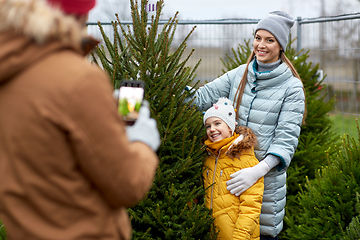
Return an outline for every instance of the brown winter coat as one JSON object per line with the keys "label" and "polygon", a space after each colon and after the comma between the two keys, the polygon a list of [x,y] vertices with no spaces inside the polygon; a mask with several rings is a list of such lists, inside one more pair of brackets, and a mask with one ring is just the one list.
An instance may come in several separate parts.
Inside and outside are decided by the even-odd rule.
{"label": "brown winter coat", "polygon": [[79,32],[80,28],[72,18],[63,16],[60,12],[49,8],[41,1],[8,1],[0,0],[0,111],[0,218],[5,224],[9,240],[38,240],[47,239],[76,240],[105,239],[109,240],[130,239],[131,228],[127,213],[125,208],[133,205],[142,199],[151,186],[158,162],[156,154],[146,145],[140,142],[129,143],[125,132],[124,125],[117,114],[115,101],[112,96],[112,89],[107,76],[99,67],[92,65],[85,60],[80,44],[82,38]]}

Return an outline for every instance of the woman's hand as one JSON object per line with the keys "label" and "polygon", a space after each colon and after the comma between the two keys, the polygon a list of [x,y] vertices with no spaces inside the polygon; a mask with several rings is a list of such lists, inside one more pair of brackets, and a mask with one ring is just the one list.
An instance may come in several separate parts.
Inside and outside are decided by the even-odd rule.
{"label": "woman's hand", "polygon": [[228,181],[227,182],[227,190],[229,190],[231,194],[238,196],[252,186],[257,180],[265,175],[270,169],[269,165],[264,161],[262,161],[253,167],[246,168],[238,171],[230,175],[232,179]]}

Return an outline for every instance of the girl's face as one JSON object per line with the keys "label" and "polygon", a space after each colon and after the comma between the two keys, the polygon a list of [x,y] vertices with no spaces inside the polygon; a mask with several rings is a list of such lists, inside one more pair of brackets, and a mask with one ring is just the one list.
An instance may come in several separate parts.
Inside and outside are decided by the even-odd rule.
{"label": "girl's face", "polygon": [[262,62],[263,63],[271,63],[276,61],[279,59],[281,47],[274,36],[269,32],[265,30],[258,30],[255,35],[254,41],[253,43],[254,51],[258,61]]}
{"label": "girl's face", "polygon": [[231,130],[228,126],[224,121],[217,117],[209,117],[205,122],[205,126],[208,138],[213,142],[216,142],[221,140],[232,136],[231,131]]}

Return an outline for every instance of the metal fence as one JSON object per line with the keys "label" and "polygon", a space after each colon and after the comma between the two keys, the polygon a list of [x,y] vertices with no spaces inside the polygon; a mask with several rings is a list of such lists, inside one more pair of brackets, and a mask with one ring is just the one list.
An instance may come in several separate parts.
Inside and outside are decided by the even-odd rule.
{"label": "metal fence", "polygon": [[[354,119],[360,117],[360,38],[360,13],[346,15],[305,19],[298,17],[295,25],[292,29],[291,38],[296,39],[293,47],[299,50],[309,51],[309,60],[314,64],[319,63],[321,72],[326,76],[324,82],[327,87],[327,98],[336,97],[336,105],[334,110],[331,114],[334,116],[335,126],[341,133],[350,133],[356,136],[356,123]],[[236,49],[239,44],[244,44],[244,41],[250,40],[252,42],[254,29],[259,19],[219,19],[221,20],[185,21],[179,21],[172,46],[176,48],[195,25],[196,29],[187,42],[187,52],[183,56],[187,56],[191,49],[196,49],[188,64],[190,66],[194,66],[201,58],[201,63],[196,72],[196,80],[204,81],[210,81],[223,74],[224,67],[220,59],[224,59],[227,55],[232,56],[232,48]],[[88,23],[88,30],[89,34],[101,39],[101,37],[97,23]],[[111,23],[101,23],[108,37],[112,38],[112,28]],[[129,21],[124,21],[120,24],[133,24]],[[160,21],[161,25],[168,21]]]}

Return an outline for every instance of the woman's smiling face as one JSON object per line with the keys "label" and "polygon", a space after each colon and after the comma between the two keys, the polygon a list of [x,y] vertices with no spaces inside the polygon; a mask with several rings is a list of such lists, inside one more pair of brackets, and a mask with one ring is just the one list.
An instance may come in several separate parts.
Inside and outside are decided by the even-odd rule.
{"label": "woman's smiling face", "polygon": [[206,119],[205,124],[206,132],[208,137],[212,142],[216,142],[221,140],[232,136],[231,131],[231,130],[228,126],[224,121],[217,117],[208,117],[210,118]]}
{"label": "woman's smiling face", "polygon": [[270,63],[274,62],[278,60],[280,55],[280,51],[282,50],[280,45],[274,36],[269,32],[261,29],[256,32],[253,44],[254,50],[257,60],[263,63]]}

